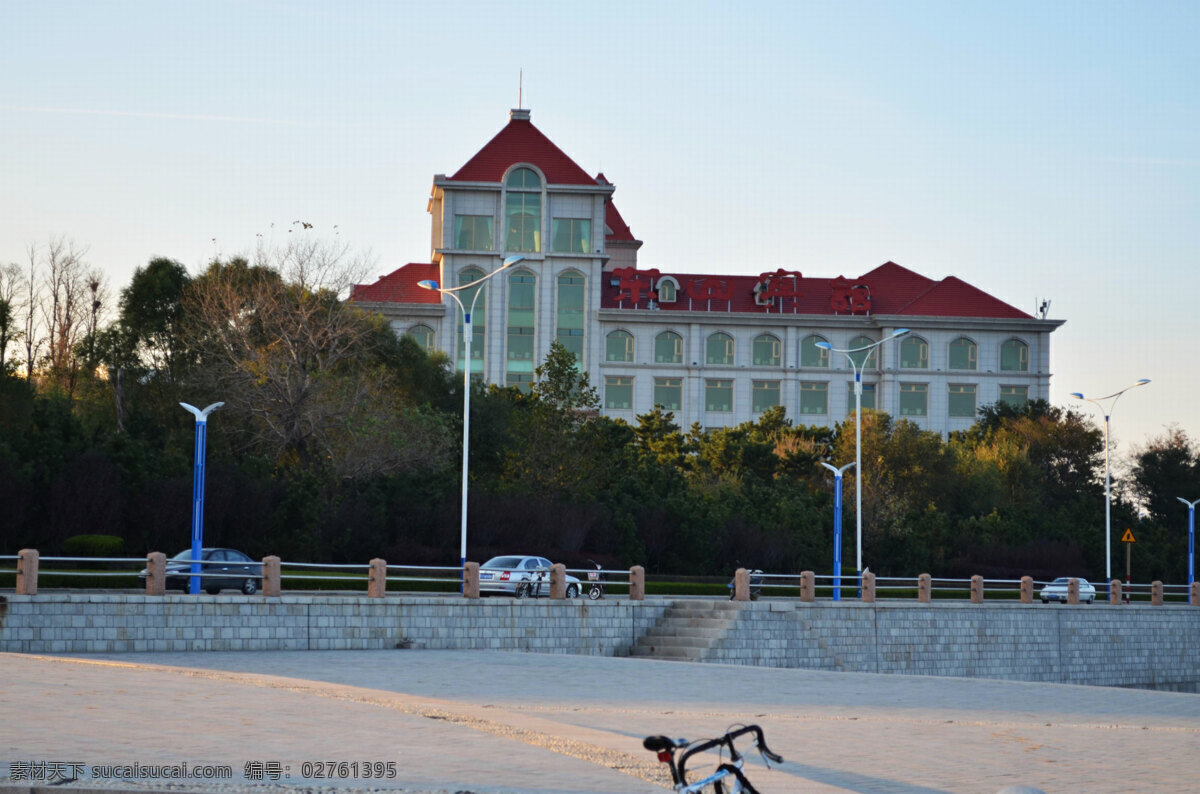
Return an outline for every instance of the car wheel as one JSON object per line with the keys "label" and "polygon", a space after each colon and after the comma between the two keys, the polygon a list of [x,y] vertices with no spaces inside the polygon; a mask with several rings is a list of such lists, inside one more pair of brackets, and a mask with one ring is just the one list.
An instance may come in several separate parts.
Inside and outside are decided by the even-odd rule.
{"label": "car wheel", "polygon": [[578,598],[579,594],[579,589],[578,585],[572,583],[567,585],[566,592],[566,597],[570,599]]}
{"label": "car wheel", "polygon": [[241,590],[245,595],[254,595],[258,590],[258,584],[256,579],[252,578],[248,578],[244,580]]}
{"label": "car wheel", "polygon": [[1094,603],[1094,596],[1090,598],[1088,598],[1086,603],[1090,605]]}
{"label": "car wheel", "polygon": [[215,595],[219,594],[221,587],[215,587],[211,586],[205,588],[205,592],[211,595]]}

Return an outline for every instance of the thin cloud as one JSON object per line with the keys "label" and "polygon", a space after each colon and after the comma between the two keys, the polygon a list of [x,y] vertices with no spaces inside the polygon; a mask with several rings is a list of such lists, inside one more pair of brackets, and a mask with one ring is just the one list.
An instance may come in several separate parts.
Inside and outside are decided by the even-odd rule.
{"label": "thin cloud", "polygon": [[298,126],[303,124],[313,126],[314,122],[302,122],[280,119],[202,114],[186,114],[140,111],[127,111],[103,109],[70,108],[0,105],[0,109],[22,112],[128,117],[162,119],[228,122]]}

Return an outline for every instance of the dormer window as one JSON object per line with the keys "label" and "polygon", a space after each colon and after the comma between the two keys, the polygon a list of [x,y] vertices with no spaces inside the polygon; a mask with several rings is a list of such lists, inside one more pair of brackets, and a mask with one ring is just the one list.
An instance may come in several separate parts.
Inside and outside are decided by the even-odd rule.
{"label": "dormer window", "polygon": [[659,303],[676,303],[678,286],[674,280],[670,278],[665,277],[658,280],[657,287],[658,299]]}
{"label": "dormer window", "polygon": [[517,168],[510,173],[505,183],[506,191],[505,213],[507,230],[505,250],[512,252],[541,252],[541,196],[542,182],[537,173],[528,168]]}

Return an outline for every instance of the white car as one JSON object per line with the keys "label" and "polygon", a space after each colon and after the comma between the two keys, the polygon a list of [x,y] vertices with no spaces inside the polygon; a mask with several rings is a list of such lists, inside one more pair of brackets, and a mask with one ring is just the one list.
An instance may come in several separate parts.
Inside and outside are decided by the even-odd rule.
{"label": "white car", "polygon": [[1094,602],[1096,595],[1095,587],[1085,579],[1076,577],[1060,577],[1042,587],[1039,595],[1043,603],[1048,603],[1053,600],[1062,603],[1066,603],[1068,599],[1068,591],[1070,578],[1077,578],[1079,585],[1079,601],[1090,604]]}
{"label": "white car", "polygon": [[[492,558],[480,566],[480,595],[502,594],[514,596],[518,598],[550,596],[550,570],[552,563],[544,557],[519,555],[506,555]],[[566,579],[566,598],[577,598],[581,591],[580,579],[567,574]]]}

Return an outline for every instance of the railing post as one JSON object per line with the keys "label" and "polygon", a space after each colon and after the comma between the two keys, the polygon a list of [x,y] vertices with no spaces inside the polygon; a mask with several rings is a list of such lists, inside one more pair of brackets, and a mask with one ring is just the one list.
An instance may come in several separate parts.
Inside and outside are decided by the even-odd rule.
{"label": "railing post", "polygon": [[735,571],[734,584],[734,600],[739,601],[749,601],[749,573],[747,569],[743,568],[739,568]]}
{"label": "railing post", "polygon": [[980,604],[984,602],[984,581],[982,575],[974,575],[971,577],[970,590],[970,599],[971,603]]}
{"label": "railing post", "polygon": [[861,601],[864,603],[874,603],[876,599],[876,578],[874,573],[868,571],[862,575],[862,594]]}
{"label": "railing post", "polygon": [[39,559],[39,552],[35,549],[23,549],[18,552],[16,583],[16,595],[33,595],[37,594]]}
{"label": "railing post", "polygon": [[1031,604],[1033,600],[1033,580],[1031,576],[1023,576],[1020,581],[1020,602],[1024,604]]}
{"label": "railing post", "polygon": [[464,565],[464,574],[463,597],[469,599],[479,599],[480,595],[479,572],[480,564],[476,562],[466,562]]}
{"label": "railing post", "polygon": [[1118,579],[1112,579],[1109,584],[1109,601],[1110,605],[1120,605],[1122,602],[1122,582]]}
{"label": "railing post", "polygon": [[1162,606],[1164,602],[1163,593],[1163,583],[1159,580],[1152,581],[1151,590],[1151,600],[1152,606]]}
{"label": "railing post", "polygon": [[645,575],[643,566],[637,565],[630,568],[630,588],[629,599],[635,601],[642,601],[645,597]]}
{"label": "railing post", "polygon": [[811,571],[803,571],[801,574],[801,593],[800,597],[802,602],[811,602],[815,601],[815,573]]}
{"label": "railing post", "polygon": [[151,552],[147,556],[146,596],[164,596],[166,591],[165,568],[165,554],[161,552]]}
{"label": "railing post", "polygon": [[561,563],[556,563],[551,566],[550,573],[550,598],[561,600],[566,598],[566,576],[565,565]]}
{"label": "railing post", "polygon": [[1079,605],[1079,580],[1076,578],[1070,578],[1068,582],[1067,603],[1071,605]]}
{"label": "railing post", "polygon": [[1195,606],[1200,606],[1200,580],[1193,582],[1190,587],[1189,600],[1190,605]]}
{"label": "railing post", "polygon": [[932,589],[931,574],[923,573],[918,578],[918,601],[922,603],[927,603],[931,601]]}
{"label": "railing post", "polygon": [[281,559],[277,556],[271,555],[263,558],[262,563],[262,583],[261,592],[264,597],[281,597]]}
{"label": "railing post", "polygon": [[369,598],[381,598],[386,595],[387,575],[387,564],[385,560],[381,558],[374,558],[370,560],[369,567],[368,590],[367,594]]}

